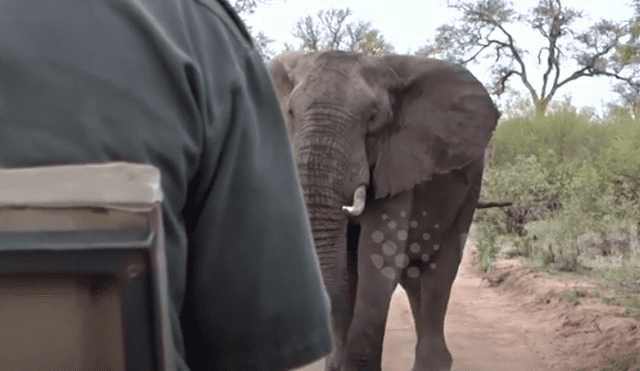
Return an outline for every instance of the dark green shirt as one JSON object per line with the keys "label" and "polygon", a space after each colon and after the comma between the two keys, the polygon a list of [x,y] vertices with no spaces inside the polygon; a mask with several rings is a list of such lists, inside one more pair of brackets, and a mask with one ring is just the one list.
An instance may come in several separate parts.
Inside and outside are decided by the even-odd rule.
{"label": "dark green shirt", "polygon": [[273,370],[294,367],[321,357],[329,351],[328,301],[322,285],[289,144],[269,76],[241,23],[227,5],[215,0],[0,1],[0,167],[16,167],[121,161],[153,164],[161,170],[165,201],[164,208],[172,322],[179,370]]}

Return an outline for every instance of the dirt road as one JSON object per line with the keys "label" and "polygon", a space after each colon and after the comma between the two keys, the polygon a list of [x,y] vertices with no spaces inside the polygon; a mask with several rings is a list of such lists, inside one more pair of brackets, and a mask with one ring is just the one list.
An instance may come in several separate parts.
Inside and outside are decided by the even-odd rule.
{"label": "dirt road", "polygon": [[[468,243],[460,269],[453,287],[445,324],[445,337],[454,359],[453,371],[541,371],[600,370],[605,352],[615,359],[617,354],[637,352],[640,344],[633,341],[640,337],[640,319],[622,316],[623,308],[607,306],[597,299],[585,297],[579,306],[573,306],[565,301],[561,293],[573,287],[585,287],[584,282],[572,283],[550,278],[526,268],[517,260],[505,260],[494,270],[507,278],[502,285],[492,288],[474,264],[474,248]],[[409,371],[413,364],[416,337],[409,305],[403,290],[398,287],[392,299],[383,348],[382,371]],[[324,362],[320,361],[305,368],[300,371],[324,371]],[[638,364],[629,370],[640,370],[640,359]],[[624,344],[624,349],[620,350],[619,344]]]}
{"label": "dirt road", "polygon": [[[544,371],[548,369],[545,363],[527,344],[527,335],[519,324],[523,321],[531,321],[528,317],[518,312],[511,302],[486,285],[482,285],[482,278],[473,263],[473,257],[470,251],[466,251],[453,286],[445,324],[445,337],[454,359],[453,371]],[[398,289],[393,297],[387,325],[387,330],[383,347],[383,371],[407,371],[412,369],[416,339],[410,308],[403,289]]]}

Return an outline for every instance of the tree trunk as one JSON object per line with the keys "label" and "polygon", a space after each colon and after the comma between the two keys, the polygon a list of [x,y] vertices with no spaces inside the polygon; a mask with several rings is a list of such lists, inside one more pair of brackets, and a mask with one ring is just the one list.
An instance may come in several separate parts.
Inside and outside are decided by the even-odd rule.
{"label": "tree trunk", "polygon": [[548,98],[544,98],[546,99],[534,99],[535,114],[535,118],[544,117],[550,101]]}

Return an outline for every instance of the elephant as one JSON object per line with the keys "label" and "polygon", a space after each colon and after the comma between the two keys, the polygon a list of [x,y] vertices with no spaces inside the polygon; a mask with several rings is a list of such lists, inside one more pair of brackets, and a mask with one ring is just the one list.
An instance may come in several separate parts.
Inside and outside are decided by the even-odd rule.
{"label": "elephant", "polygon": [[404,55],[371,56],[348,52],[291,52],[276,58],[270,66],[271,76],[292,148],[324,283],[331,305],[332,352],[326,358],[326,370],[380,370],[383,339],[391,296],[399,283],[407,292],[418,338],[413,370],[450,370],[453,360],[444,338],[444,320],[452,284],[456,275],[480,191],[485,151],[500,114],[484,87],[469,71],[458,65],[430,58]]}

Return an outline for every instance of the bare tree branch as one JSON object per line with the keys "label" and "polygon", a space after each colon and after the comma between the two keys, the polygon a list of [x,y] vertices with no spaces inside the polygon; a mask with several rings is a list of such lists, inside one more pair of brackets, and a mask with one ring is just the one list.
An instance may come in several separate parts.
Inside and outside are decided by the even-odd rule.
{"label": "bare tree branch", "polygon": [[295,36],[303,41],[302,48],[305,49],[315,51],[320,49],[321,31],[320,26],[315,24],[313,18],[310,16],[306,16],[303,20],[301,17],[296,23],[292,32],[293,36]]}
{"label": "bare tree branch", "polygon": [[346,32],[343,26],[346,18],[352,14],[350,8],[341,9],[333,8],[327,11],[319,11],[317,16],[323,26],[327,35],[327,43],[324,48],[335,50],[339,49]]}
{"label": "bare tree branch", "polygon": [[246,21],[246,16],[254,13],[258,6],[269,6],[274,0],[235,0],[232,5],[237,14],[244,20],[248,31],[252,36],[255,47],[266,63],[275,56],[275,52],[268,46],[275,41],[269,38],[263,31],[255,32],[253,28]]}
{"label": "bare tree branch", "polygon": [[273,0],[235,0],[232,5],[235,11],[241,16],[249,15],[254,13],[256,9],[259,5],[269,5]]}
{"label": "bare tree branch", "polygon": [[326,11],[319,11],[316,16],[318,21],[316,23],[310,15],[304,18],[300,18],[294,27],[292,35],[302,40],[301,49],[310,50],[339,50],[359,52],[374,55],[392,53],[393,47],[384,38],[377,29],[373,29],[370,23],[361,21],[353,23],[347,23],[347,18],[353,14],[348,8],[342,9],[334,8]]}
{"label": "bare tree branch", "polygon": [[500,207],[510,206],[514,203],[512,202],[478,202],[476,209],[483,209],[487,208]]}
{"label": "bare tree branch", "polygon": [[[634,22],[616,22],[601,20],[581,33],[573,29],[575,21],[582,17],[582,12],[562,5],[561,0],[538,0],[537,5],[524,14],[515,11],[512,3],[507,0],[451,0],[448,6],[459,11],[461,16],[458,21],[438,27],[436,37],[416,53],[441,58],[463,64],[477,62],[481,57],[494,59],[495,63],[491,69],[493,77],[493,93],[499,95],[505,91],[510,78],[517,76],[529,93],[538,115],[544,114],[548,105],[560,88],[570,82],[583,77],[606,76],[634,86],[640,85],[638,61],[640,61],[640,9],[640,1],[635,0],[637,12]],[[508,28],[513,23],[526,23],[544,39],[546,44],[537,51],[537,63],[544,66],[541,81],[541,89],[537,91],[530,82],[524,57],[527,52],[519,47]],[[563,74],[564,61],[569,59],[575,61],[579,67],[567,76]],[[626,38],[630,38],[627,43],[622,42]]]}
{"label": "bare tree branch", "polygon": [[359,21],[358,23],[353,23],[347,24],[346,29],[347,34],[349,37],[347,44],[346,49],[350,51],[354,51],[358,44],[371,29],[371,25],[370,22]]}

